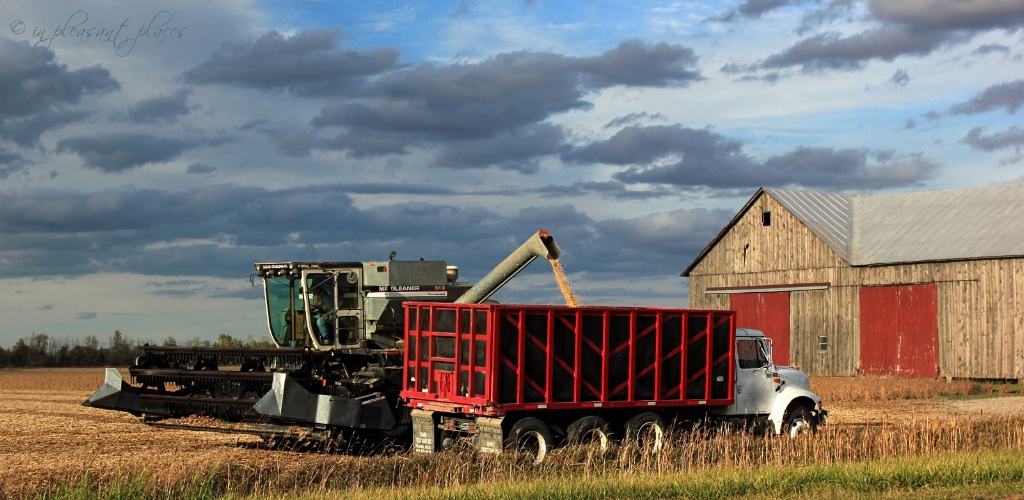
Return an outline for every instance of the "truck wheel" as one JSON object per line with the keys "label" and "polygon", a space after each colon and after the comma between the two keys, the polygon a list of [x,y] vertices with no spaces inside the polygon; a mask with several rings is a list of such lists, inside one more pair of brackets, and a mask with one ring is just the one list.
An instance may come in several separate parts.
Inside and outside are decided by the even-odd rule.
{"label": "truck wheel", "polygon": [[815,422],[811,416],[810,410],[805,406],[800,405],[790,409],[787,414],[784,420],[784,425],[782,430],[791,440],[805,434],[816,434],[816,426]]}
{"label": "truck wheel", "polygon": [[549,427],[542,420],[532,417],[526,417],[516,422],[510,430],[506,443],[506,448],[515,451],[527,453],[534,457],[534,463],[538,464],[543,462],[547,454],[554,447],[554,437]]}
{"label": "truck wheel", "polygon": [[581,418],[570,424],[566,431],[568,443],[573,445],[586,444],[594,444],[598,445],[601,455],[607,453],[611,450],[612,440],[610,425],[606,420],[597,416],[589,415]]}
{"label": "truck wheel", "polygon": [[634,416],[626,422],[625,427],[626,439],[635,444],[640,450],[650,452],[657,452],[661,450],[664,444],[665,423],[663,418],[658,414],[651,412],[645,412]]}

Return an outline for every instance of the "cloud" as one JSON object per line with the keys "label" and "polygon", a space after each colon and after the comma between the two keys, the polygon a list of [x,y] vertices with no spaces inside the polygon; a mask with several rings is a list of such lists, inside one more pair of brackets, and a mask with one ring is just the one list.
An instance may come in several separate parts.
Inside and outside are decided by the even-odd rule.
{"label": "cloud", "polygon": [[126,118],[133,123],[142,124],[162,124],[173,123],[188,115],[196,106],[189,103],[189,98],[192,94],[191,89],[182,88],[171,94],[158,96],[140,101],[132,105],[125,114]]}
{"label": "cloud", "polygon": [[1008,46],[999,44],[985,44],[980,46],[972,52],[972,56],[973,55],[1003,54],[1001,55],[1006,56],[1010,54],[1010,49]]}
{"label": "cloud", "polygon": [[311,29],[286,37],[273,30],[249,43],[226,43],[208,60],[181,75],[185,82],[196,84],[227,84],[267,91],[287,91],[301,97],[320,97],[345,94],[365,79],[397,68],[398,50],[387,48],[364,51],[345,49],[338,46],[342,33],[339,29]]}
{"label": "cloud", "polygon": [[1024,79],[990,86],[967,102],[956,104],[949,109],[950,113],[956,115],[968,115],[982,113],[1002,108],[1012,115],[1024,104]]}
{"label": "cloud", "polygon": [[959,30],[980,31],[998,28],[1007,29],[1016,29],[1024,25],[1024,3],[1014,0],[870,0],[870,12],[878,19],[912,27],[916,30]]}
{"label": "cloud", "polygon": [[[597,221],[572,205],[530,206],[506,215],[483,207],[414,202],[383,204],[360,210],[345,192],[386,193],[389,186],[309,185],[277,190],[233,185],[216,185],[182,191],[143,190],[126,187],[93,193],[46,189],[0,190],[6,203],[0,205],[0,257],[6,264],[0,268],[0,277],[34,277],[41,274],[75,276],[112,272],[177,277],[150,281],[149,290],[164,295],[207,295],[218,291],[193,287],[194,277],[237,278],[251,274],[253,262],[290,260],[327,261],[358,261],[385,258],[392,249],[403,259],[441,259],[460,266],[464,279],[479,279],[538,229],[548,229],[555,235],[576,273],[613,273],[632,272],[662,276],[696,254],[731,217],[733,210],[681,210]],[[425,193],[418,186],[398,187],[394,192]],[[329,220],[343,223],[325,223],[324,214],[330,214]],[[535,265],[535,273],[551,273]],[[535,293],[529,300],[545,300]]]}
{"label": "cloud", "polygon": [[721,22],[731,22],[743,19],[753,19],[758,18],[769,12],[783,7],[805,3],[808,0],[744,0],[739,6],[724,13],[709,19],[710,21]]}
{"label": "cloud", "polygon": [[123,172],[152,163],[163,163],[174,159],[194,144],[181,139],[157,137],[153,135],[140,133],[107,133],[89,137],[74,137],[60,140],[57,144],[56,152],[73,152],[83,159],[86,167],[109,173]]}
{"label": "cloud", "polygon": [[800,66],[805,73],[832,70],[857,70],[863,68],[869,60],[878,59],[890,62],[903,55],[925,55],[951,40],[950,34],[943,32],[913,32],[899,26],[882,26],[853,36],[843,37],[837,33],[825,33],[812,36],[801,41],[779,53],[766,58],[759,66],[764,69],[778,69]]}
{"label": "cloud", "polygon": [[639,123],[650,120],[651,121],[664,120],[668,117],[662,113],[656,113],[650,114],[645,111],[637,113],[631,113],[611,120],[602,127],[606,129],[620,128],[625,126]]}
{"label": "cloud", "polygon": [[761,186],[801,186],[817,189],[880,189],[917,184],[932,177],[938,171],[938,164],[919,155],[896,158],[862,149],[838,149],[818,147],[804,147],[758,162],[744,152],[742,143],[707,129],[693,129],[671,124],[671,126],[627,127],[606,140],[593,143],[564,154],[562,159],[571,163],[602,163],[629,167],[613,175],[614,179],[627,184],[652,184],[690,188],[702,186],[721,189],[754,188]]}
{"label": "cloud", "polygon": [[[873,26],[857,34],[845,35],[835,31],[814,34],[748,68],[775,70],[799,66],[804,73],[838,70],[858,70],[874,59],[889,62],[903,56],[924,56],[941,47],[963,43],[973,38],[975,34],[996,29],[1015,30],[1024,27],[1024,3],[1013,0],[871,0],[868,5]],[[836,13],[850,9],[851,2],[831,2],[825,9],[806,17],[800,33],[808,31],[813,19],[821,21],[834,18]],[[767,6],[777,2],[757,2]]]}
{"label": "cloud", "polygon": [[98,314],[95,312],[80,312],[75,315],[75,320],[91,320],[97,318]]}
{"label": "cloud", "polygon": [[[569,57],[552,53],[522,52],[504,53],[478,63],[442,66],[424,65],[383,75],[367,83],[359,97],[329,102],[311,123],[316,128],[342,127],[346,130],[324,146],[362,156],[405,153],[411,145],[431,146],[447,141],[489,140],[504,137],[514,141],[523,139],[534,126],[557,114],[591,108],[592,104],[584,99],[586,93],[614,86],[655,87],[684,86],[701,78],[695,69],[696,57],[690,48],[662,43],[646,44],[636,40],[628,40],[611,50],[594,57]],[[479,167],[503,164],[488,157]],[[541,148],[546,154],[551,148]]]}
{"label": "cloud", "polygon": [[899,69],[893,75],[888,82],[892,87],[897,88],[901,88],[905,87],[909,84],[910,80],[909,75],[907,71],[903,69]]}
{"label": "cloud", "polygon": [[0,123],[0,137],[11,141],[22,147],[33,147],[38,145],[42,134],[78,121],[90,115],[89,112],[58,108],[52,110],[42,111],[29,115],[3,119]]}
{"label": "cloud", "polygon": [[199,175],[210,174],[216,172],[217,168],[207,164],[199,162],[197,162],[189,165],[185,173]]}
{"label": "cloud", "polygon": [[565,135],[561,127],[546,123],[533,125],[528,125],[492,138],[472,139],[444,143],[433,162],[434,166],[456,169],[473,168],[492,166],[504,170],[512,170],[527,174],[538,172],[537,157],[554,154],[563,148]]}
{"label": "cloud", "polygon": [[65,65],[55,62],[55,55],[50,51],[37,55],[27,41],[17,42],[0,36],[0,139],[10,140],[22,146],[35,146],[44,132],[55,129],[84,117],[86,113],[67,109],[73,105],[79,103],[83,97],[104,95],[120,89],[120,83],[110,75],[109,71],[99,66],[71,70]]}
{"label": "cloud", "polygon": [[971,129],[968,133],[961,141],[976,150],[989,152],[1009,148],[1014,148],[1019,152],[1020,148],[1024,145],[1024,129],[1014,126],[1002,132],[986,136],[982,135],[984,127],[979,126]]}

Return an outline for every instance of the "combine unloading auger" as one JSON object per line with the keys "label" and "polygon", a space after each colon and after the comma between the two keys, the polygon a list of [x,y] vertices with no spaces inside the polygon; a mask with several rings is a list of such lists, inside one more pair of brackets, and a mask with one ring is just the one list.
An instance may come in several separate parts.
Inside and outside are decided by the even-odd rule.
{"label": "combine unloading auger", "polygon": [[398,400],[402,377],[404,314],[401,304],[404,300],[481,303],[538,257],[556,260],[561,252],[550,233],[541,229],[473,287],[457,281],[457,268],[440,261],[316,262],[256,263],[256,276],[264,281],[268,328],[278,348],[247,349],[145,346],[136,364],[128,368],[128,381],[116,368],[107,368],[105,383],[82,405],[128,412],[155,426],[254,434],[269,439],[316,439],[336,443],[346,431],[377,432],[388,437],[408,430],[409,416]]}

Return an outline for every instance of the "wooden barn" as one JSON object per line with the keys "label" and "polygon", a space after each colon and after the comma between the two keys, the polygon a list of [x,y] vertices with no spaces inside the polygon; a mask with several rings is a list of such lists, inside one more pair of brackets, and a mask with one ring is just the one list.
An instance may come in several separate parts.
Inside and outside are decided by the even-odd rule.
{"label": "wooden barn", "polygon": [[872,195],[761,188],[681,275],[689,277],[690,308],[736,309],[739,326],[762,329],[773,341],[776,363],[793,365],[815,375],[880,374],[898,376],[1024,380],[1024,183],[960,190]]}

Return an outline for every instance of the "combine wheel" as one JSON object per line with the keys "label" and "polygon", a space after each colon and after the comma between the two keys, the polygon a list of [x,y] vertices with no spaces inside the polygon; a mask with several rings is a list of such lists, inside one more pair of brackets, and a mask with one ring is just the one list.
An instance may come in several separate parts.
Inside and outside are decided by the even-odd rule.
{"label": "combine wheel", "polygon": [[626,438],[638,448],[643,451],[656,453],[662,449],[664,445],[665,423],[663,418],[658,414],[651,412],[645,412],[634,416],[627,421],[625,425]]}
{"label": "combine wheel", "polygon": [[613,441],[609,423],[604,419],[597,416],[589,415],[581,418],[570,424],[566,431],[568,444],[577,445],[581,444],[586,445],[592,444],[597,445],[601,454],[605,454],[610,451]]}
{"label": "combine wheel", "polygon": [[506,449],[527,453],[534,457],[534,463],[538,464],[544,461],[547,454],[554,446],[554,438],[549,426],[539,419],[532,417],[526,417],[516,422],[510,430],[506,443]]}
{"label": "combine wheel", "polygon": [[815,434],[817,430],[815,421],[812,417],[809,409],[803,405],[798,405],[789,409],[785,418],[782,430],[790,439],[794,439],[805,434]]}

